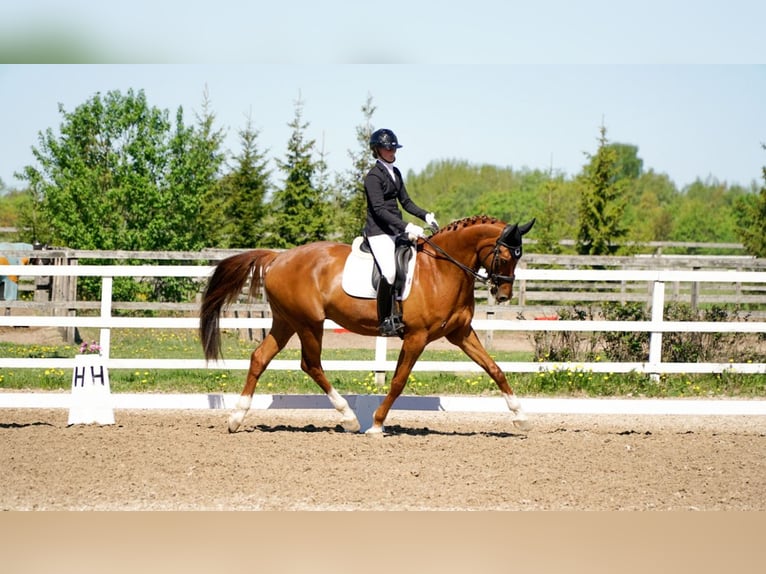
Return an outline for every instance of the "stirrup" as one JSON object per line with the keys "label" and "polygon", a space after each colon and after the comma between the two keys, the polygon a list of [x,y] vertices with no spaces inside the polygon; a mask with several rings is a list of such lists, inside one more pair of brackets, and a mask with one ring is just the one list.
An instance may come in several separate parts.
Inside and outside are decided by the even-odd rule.
{"label": "stirrup", "polygon": [[403,339],[404,331],[404,325],[400,317],[394,315],[384,318],[379,325],[379,335],[385,337],[390,337],[397,336]]}

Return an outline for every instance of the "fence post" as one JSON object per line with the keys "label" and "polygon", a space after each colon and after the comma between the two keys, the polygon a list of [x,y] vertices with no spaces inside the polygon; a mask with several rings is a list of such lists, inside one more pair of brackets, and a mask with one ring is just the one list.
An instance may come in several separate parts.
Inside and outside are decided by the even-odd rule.
{"label": "fence post", "polygon": [[[493,329],[488,329],[485,333],[484,347],[488,350],[492,350],[493,342]],[[494,319],[495,311],[491,308],[489,308],[486,313],[486,319],[490,320]]]}
{"label": "fence post", "polygon": [[[101,306],[100,312],[102,319],[106,321],[111,317],[113,286],[113,277],[103,276],[102,281]],[[102,328],[100,331],[99,344],[101,348],[101,355],[107,361],[110,357],[110,328]]]}
{"label": "fence post", "polygon": [[[523,307],[526,303],[527,284],[525,279],[520,279],[518,287],[518,304]],[[527,264],[523,259],[520,263],[519,269],[527,269]]]}
{"label": "fence post", "polygon": [[[654,326],[660,326],[663,321],[665,292],[665,283],[662,281],[655,281],[653,287],[651,317],[651,321]],[[650,335],[649,354],[649,361],[650,365],[659,365],[662,361],[662,331],[652,331]],[[654,381],[659,380],[659,374],[654,372],[651,376]]]}
{"label": "fence post", "polygon": [[375,363],[377,364],[375,372],[375,384],[378,386],[384,386],[386,381],[386,374],[384,364],[386,360],[387,350],[387,339],[384,337],[376,337]]}
{"label": "fence post", "polygon": [[[700,283],[695,281],[691,285],[691,297],[690,302],[691,310],[696,312],[698,308],[700,292]],[[700,267],[693,267],[692,269],[696,271],[700,269]]]}

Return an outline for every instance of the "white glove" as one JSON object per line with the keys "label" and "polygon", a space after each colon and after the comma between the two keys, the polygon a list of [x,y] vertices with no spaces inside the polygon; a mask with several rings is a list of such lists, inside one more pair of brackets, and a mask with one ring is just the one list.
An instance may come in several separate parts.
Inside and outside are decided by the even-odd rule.
{"label": "white glove", "polygon": [[425,222],[429,225],[430,225],[432,229],[434,232],[439,230],[439,226],[435,218],[434,213],[430,213],[426,214],[425,218]]}
{"label": "white glove", "polygon": [[405,232],[408,236],[411,241],[415,241],[418,238],[424,236],[424,232],[423,228],[412,223],[408,223],[405,228]]}

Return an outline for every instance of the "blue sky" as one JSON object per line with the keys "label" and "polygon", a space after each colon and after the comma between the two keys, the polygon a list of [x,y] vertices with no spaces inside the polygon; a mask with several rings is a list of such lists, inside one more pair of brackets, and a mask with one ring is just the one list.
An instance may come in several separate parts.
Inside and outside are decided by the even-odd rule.
{"label": "blue sky", "polygon": [[766,65],[267,65],[263,64],[195,65],[106,65],[0,66],[0,176],[9,188],[21,185],[12,175],[34,161],[30,148],[37,145],[37,132],[60,126],[59,102],[70,112],[98,92],[143,88],[151,105],[172,112],[183,105],[187,123],[192,123],[207,90],[218,127],[227,131],[226,147],[235,152],[239,147],[237,131],[244,127],[248,113],[259,133],[258,146],[271,158],[284,156],[297,99],[303,100],[303,118],[309,125],[306,135],[323,147],[332,172],[349,169],[348,149],[356,149],[355,127],[363,121],[361,107],[370,94],[376,107],[373,125],[394,129],[404,147],[397,158],[401,169],[420,171],[431,161],[451,159],[528,169],[553,169],[570,176],[579,172],[586,160],[585,153],[596,152],[599,126],[604,123],[609,141],[637,145],[645,168],[667,174],[679,188],[706,177],[741,185],[760,184],[766,153],[761,147],[766,138]]}
{"label": "blue sky", "polygon": [[570,176],[579,172],[587,154],[596,151],[599,125],[605,124],[609,141],[637,145],[645,168],[669,175],[679,188],[709,176],[733,184],[762,183],[766,136],[766,44],[763,40],[766,3],[747,0],[645,0],[640,3],[617,0],[511,0],[350,2],[346,0],[259,2],[224,0],[199,6],[176,0],[116,4],[83,0],[31,0],[0,5],[0,61],[97,62],[104,65],[0,65],[0,178],[11,188],[20,184],[12,175],[34,160],[29,147],[36,145],[38,132],[60,125],[59,102],[70,112],[100,91],[144,89],[151,105],[174,112],[181,105],[190,124],[207,88],[219,127],[227,131],[226,147],[235,151],[247,113],[260,133],[259,145],[272,158],[284,155],[297,97],[304,101],[303,119],[309,123],[307,135],[324,148],[332,171],[348,168],[348,149],[356,149],[355,128],[362,120],[361,106],[370,94],[376,107],[374,126],[394,129],[405,146],[398,159],[401,169],[421,171],[431,160],[456,159],[520,168],[553,169]]}
{"label": "blue sky", "polygon": [[106,62],[105,56],[124,62],[362,63],[565,63],[764,63],[763,23],[766,19],[766,3],[750,0],[473,0],[389,0],[380,3],[351,0],[245,2],[241,0],[218,0],[213,3],[191,3],[179,0],[116,2],[89,0],[27,0],[0,4],[0,37],[10,35],[23,44],[36,35],[48,35],[56,31],[71,32],[72,39],[91,47],[92,58]]}

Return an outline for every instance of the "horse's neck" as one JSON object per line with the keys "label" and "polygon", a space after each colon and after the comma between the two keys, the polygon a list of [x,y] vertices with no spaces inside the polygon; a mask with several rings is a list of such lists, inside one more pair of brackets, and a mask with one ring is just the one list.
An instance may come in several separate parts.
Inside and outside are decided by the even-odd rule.
{"label": "horse's neck", "polygon": [[483,246],[492,243],[492,230],[488,230],[483,226],[478,225],[445,234],[443,241],[439,242],[440,246],[452,257],[464,265],[474,268],[478,267],[480,263],[479,258],[479,252]]}

